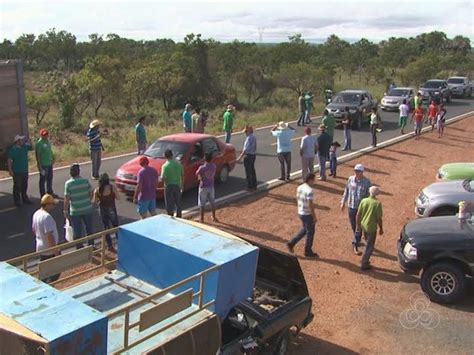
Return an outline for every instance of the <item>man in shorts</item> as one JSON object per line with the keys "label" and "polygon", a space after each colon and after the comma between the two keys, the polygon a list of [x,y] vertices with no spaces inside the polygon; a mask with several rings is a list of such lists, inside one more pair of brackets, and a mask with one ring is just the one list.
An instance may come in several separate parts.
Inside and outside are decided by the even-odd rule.
{"label": "man in shorts", "polygon": [[198,197],[198,205],[200,209],[200,222],[204,222],[204,217],[205,207],[208,200],[211,207],[212,215],[212,219],[215,223],[217,221],[215,213],[215,192],[214,185],[216,170],[216,165],[210,161],[212,161],[212,153],[205,153],[205,160],[204,164],[200,166],[196,172],[196,176],[200,182],[199,186]]}
{"label": "man in shorts", "polygon": [[435,100],[432,100],[431,103],[428,108],[428,119],[431,126],[431,131],[433,131],[436,123],[439,110],[439,108]]}
{"label": "man in shorts", "polygon": [[409,114],[410,109],[407,103],[406,99],[404,99],[402,103],[399,107],[399,122],[400,132],[402,136],[404,133],[404,129],[407,123],[407,119]]}
{"label": "man in shorts", "polygon": [[411,122],[415,121],[415,127],[414,125],[415,131],[415,140],[417,140],[420,138],[423,125],[423,121],[425,117],[425,111],[422,106],[422,103],[420,102],[414,111],[411,118]]}
{"label": "man in shorts", "polygon": [[139,161],[139,164],[143,167],[138,171],[137,182],[137,188],[135,192],[133,200],[137,205],[137,210],[140,215],[141,219],[145,219],[148,213],[152,216],[156,215],[156,191],[158,184],[158,174],[155,168],[149,166],[149,160],[146,156],[142,156]]}

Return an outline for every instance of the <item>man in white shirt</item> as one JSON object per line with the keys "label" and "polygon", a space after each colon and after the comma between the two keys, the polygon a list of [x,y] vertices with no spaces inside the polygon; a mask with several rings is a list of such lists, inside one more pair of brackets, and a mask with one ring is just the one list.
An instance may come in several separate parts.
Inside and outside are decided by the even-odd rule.
{"label": "man in white shirt", "polygon": [[300,154],[302,161],[302,177],[304,182],[307,175],[314,172],[314,166],[315,154],[317,147],[317,138],[311,134],[311,128],[306,126],[304,131],[306,135],[301,139],[300,150]]}
{"label": "man in white shirt", "polygon": [[401,131],[400,131],[403,136],[404,133],[404,129],[407,123],[407,121],[410,110],[409,105],[408,107],[407,102],[405,98],[402,103],[399,107],[399,114],[400,112],[399,121],[399,126],[401,129]]}
{"label": "man in white shirt", "polygon": [[306,235],[305,250],[304,255],[307,257],[318,257],[318,254],[312,251],[312,247],[315,231],[316,218],[315,211],[315,207],[313,202],[314,194],[313,188],[315,179],[315,175],[313,173],[309,173],[306,177],[305,182],[297,188],[297,196],[298,214],[303,226],[293,239],[288,242],[287,246],[290,252],[294,253],[294,246]]}
{"label": "man in white shirt", "polygon": [[[57,245],[59,240],[58,232],[56,222],[50,213],[54,208],[57,202],[51,194],[45,194],[41,199],[41,208],[34,213],[32,221],[32,231],[36,238],[36,250],[37,252],[51,248]],[[59,254],[59,250],[46,252],[40,255],[40,260],[43,261],[54,257]],[[41,280],[48,283],[56,281],[61,275],[57,274]]]}

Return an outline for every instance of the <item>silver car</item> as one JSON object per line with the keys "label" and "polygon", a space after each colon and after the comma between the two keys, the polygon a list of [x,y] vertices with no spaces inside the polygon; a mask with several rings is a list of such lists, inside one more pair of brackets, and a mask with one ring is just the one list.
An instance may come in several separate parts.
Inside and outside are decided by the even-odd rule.
{"label": "silver car", "polygon": [[415,212],[418,217],[442,216],[449,215],[455,215],[458,211],[458,205],[460,201],[466,201],[470,206],[474,206],[474,180],[468,179],[464,180],[456,180],[444,182],[437,182],[425,187],[415,200]]}
{"label": "silver car", "polygon": [[384,94],[384,96],[381,101],[380,106],[381,110],[397,110],[402,103],[405,98],[407,104],[410,106],[413,99],[415,95],[415,89],[411,87],[395,87],[388,92]]}

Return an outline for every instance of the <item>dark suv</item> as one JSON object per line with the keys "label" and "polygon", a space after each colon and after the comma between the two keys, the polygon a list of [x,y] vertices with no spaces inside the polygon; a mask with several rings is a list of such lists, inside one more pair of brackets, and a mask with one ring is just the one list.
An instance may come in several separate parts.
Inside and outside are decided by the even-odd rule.
{"label": "dark suv", "polygon": [[419,92],[421,92],[422,97],[423,101],[429,101],[434,100],[441,104],[444,100],[448,104],[451,100],[451,91],[446,80],[434,79],[425,82],[420,88]]}
{"label": "dark suv", "polygon": [[474,277],[474,217],[462,222],[457,216],[444,216],[419,219],[409,222],[403,227],[398,244],[398,258],[400,266],[405,272],[418,274],[422,270],[421,281],[421,287],[432,301],[440,303],[453,303],[457,301],[464,295],[467,276]]}

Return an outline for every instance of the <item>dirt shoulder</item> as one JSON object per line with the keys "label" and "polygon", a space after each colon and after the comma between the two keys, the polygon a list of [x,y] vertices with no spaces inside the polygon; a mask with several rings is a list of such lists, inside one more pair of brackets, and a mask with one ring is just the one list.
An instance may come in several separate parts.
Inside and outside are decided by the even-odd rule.
{"label": "dirt shoulder", "polygon": [[[338,177],[316,185],[317,223],[314,247],[321,259],[313,260],[303,258],[303,240],[295,249],[302,265],[313,301],[314,320],[290,348],[293,354],[388,353],[471,353],[474,346],[474,287],[470,286],[467,299],[462,303],[451,308],[434,304],[429,305],[429,314],[439,313],[441,323],[434,329],[426,329],[421,326],[411,329],[404,328],[400,322],[400,314],[410,307],[410,297],[420,290],[418,277],[405,275],[399,268],[396,256],[396,243],[402,226],[414,217],[414,199],[423,187],[434,181],[436,172],[440,165],[449,162],[473,160],[474,142],[474,117],[470,117],[447,127],[443,138],[439,139],[436,133],[426,133],[418,142],[412,139],[369,154],[338,166]],[[218,211],[218,227],[240,236],[286,251],[285,243],[301,228],[297,217],[295,192],[299,182],[294,182],[231,205]],[[352,168],[356,162],[366,165],[366,176],[383,191],[380,197],[384,207],[384,224],[385,234],[377,238],[376,249],[371,261],[375,269],[364,273],[359,270],[360,258],[351,251],[351,232],[346,211],[342,213],[338,207],[347,178],[352,174]],[[275,170],[278,163],[275,159]]]}

